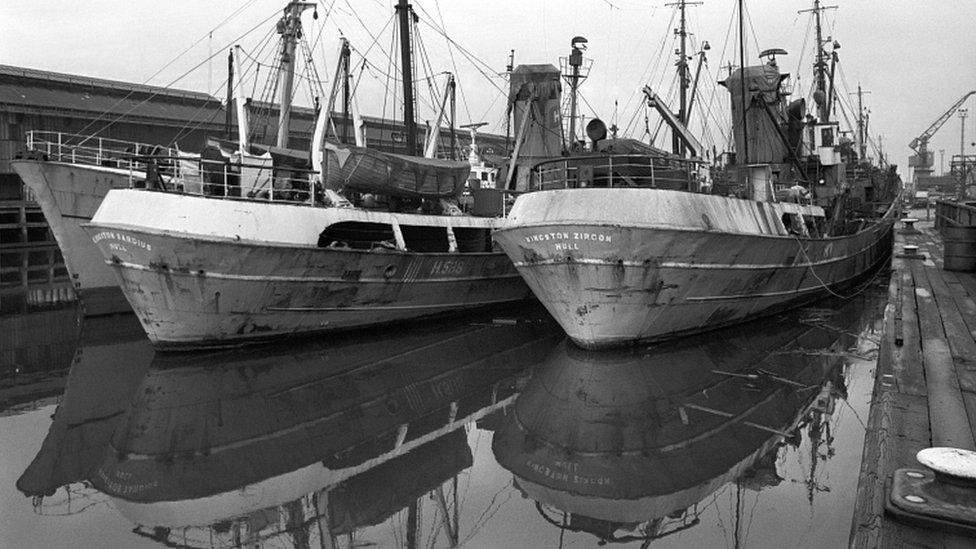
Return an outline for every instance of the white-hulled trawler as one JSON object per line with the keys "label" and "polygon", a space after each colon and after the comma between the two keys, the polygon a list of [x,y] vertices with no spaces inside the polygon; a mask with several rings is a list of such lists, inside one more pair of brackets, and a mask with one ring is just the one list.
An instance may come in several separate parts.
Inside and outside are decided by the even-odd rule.
{"label": "white-hulled trawler", "polygon": [[91,219],[109,189],[129,188],[135,181],[145,181],[146,163],[140,158],[150,152],[172,158],[182,155],[179,151],[148,144],[128,142],[104,138],[55,132],[32,131],[27,134],[27,156],[11,160],[11,167],[31,191],[43,214],[61,252],[75,291],[83,304],[85,314],[93,316],[131,311],[110,268],[89,237],[79,226]]}
{"label": "white-hulled trawler", "polygon": [[[690,165],[682,172],[661,168],[696,162],[701,148],[687,136],[682,116],[675,118],[646,87],[647,98],[664,116],[693,158],[656,159],[641,177],[626,173],[627,164],[614,156],[575,158],[535,165],[530,176],[542,190],[520,195],[494,238],[511,259],[527,283],[576,344],[590,349],[663,339],[708,330],[789,308],[850,286],[884,264],[889,259],[899,183],[893,169],[870,181],[847,176],[857,157],[851,146],[840,141],[838,122],[831,121],[826,82],[827,52],[818,49],[817,100],[818,120],[806,114],[804,99],[788,102],[788,75],[779,73],[775,57],[783,50],[767,50],[765,64],[737,69],[722,83],[732,95],[732,116],[738,161],[723,173],[740,191],[730,197],[711,193],[719,185],[702,188]],[[776,198],[789,188],[811,198],[783,202]]]}
{"label": "white-hulled trawler", "polygon": [[[339,88],[334,84],[329,105],[321,110],[313,140],[312,165],[319,174],[283,167],[246,155],[247,123],[239,124],[240,167],[230,176],[225,166],[201,170],[205,184],[195,186],[203,192],[173,191],[174,185],[110,191],[86,229],[116,273],[125,294],[155,347],[172,349],[226,345],[283,336],[388,323],[399,320],[525,299],[531,295],[505,254],[492,250],[491,233],[498,223],[496,217],[463,215],[455,204],[470,171],[469,162],[433,159],[436,142],[429,137],[424,157],[383,153],[366,148],[359,131],[356,146],[325,142],[329,114]],[[300,26],[300,12],[309,4],[292,2],[285,11],[285,29]],[[406,112],[407,152],[416,151],[416,128],[411,109]],[[413,80],[406,62],[404,66],[405,97]],[[402,21],[410,21],[408,4],[400,2]],[[238,120],[246,121],[247,115],[238,96]],[[335,82],[350,80],[337,71]]]}

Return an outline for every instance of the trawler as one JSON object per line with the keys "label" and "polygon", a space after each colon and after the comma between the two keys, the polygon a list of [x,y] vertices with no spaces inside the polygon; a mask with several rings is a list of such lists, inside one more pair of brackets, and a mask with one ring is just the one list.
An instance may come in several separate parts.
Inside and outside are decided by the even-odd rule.
{"label": "trawler", "polygon": [[[494,237],[536,295],[576,344],[589,349],[664,339],[714,329],[796,306],[832,294],[839,294],[879,269],[889,259],[900,184],[892,166],[878,173],[879,177],[848,179],[848,168],[857,164],[857,153],[841,139],[838,122],[830,119],[837,51],[827,52],[820,36],[821,5],[813,7],[819,46],[816,53],[816,117],[806,113],[805,99],[790,100],[789,75],[780,72],[776,58],[787,53],[777,48],[761,52],[764,63],[736,68],[721,84],[730,92],[735,150],[732,165],[711,171],[709,185],[702,185],[691,164],[702,164],[702,150],[687,136],[686,115],[674,116],[655,93],[645,86],[646,98],[672,127],[677,143],[673,157],[655,159],[641,175],[626,172],[634,164],[614,155],[575,157],[534,165],[529,176],[539,190],[520,195]],[[681,77],[683,95],[689,81],[684,73]],[[740,38],[745,24],[739,7]],[[685,168],[665,171],[666,164]]]}
{"label": "trawler", "polygon": [[10,162],[12,168],[32,192],[58,245],[75,292],[81,301],[86,315],[93,316],[131,311],[111,270],[88,235],[81,228],[81,224],[90,220],[109,189],[129,188],[134,181],[145,181],[146,162],[139,157],[151,151],[167,157],[176,157],[181,154],[178,150],[147,144],[59,132],[31,131],[27,135],[27,154]]}
{"label": "trawler", "polygon": [[[232,345],[276,337],[365,326],[522,300],[532,295],[504,253],[493,250],[490,233],[499,224],[496,216],[464,215],[457,203],[471,168],[467,161],[435,158],[438,131],[429,132],[423,156],[418,156],[417,130],[412,108],[404,108],[406,154],[389,154],[369,148],[358,130],[355,144],[327,141],[332,107],[340,91],[339,82],[348,83],[348,44],[343,40],[332,91],[316,122],[309,170],[277,165],[271,155],[253,155],[248,148],[247,115],[238,79],[235,92],[238,115],[238,150],[228,162],[202,160],[193,181],[174,177],[139,188],[110,190],[85,228],[116,275],[124,293],[155,347],[179,349]],[[291,2],[278,28],[300,28],[300,13],[309,3]],[[405,105],[410,107],[413,79],[410,61],[402,63]],[[409,35],[412,10],[402,1],[398,7],[403,33]],[[454,81],[448,80],[437,124],[438,128]],[[294,40],[299,31],[284,34]]]}

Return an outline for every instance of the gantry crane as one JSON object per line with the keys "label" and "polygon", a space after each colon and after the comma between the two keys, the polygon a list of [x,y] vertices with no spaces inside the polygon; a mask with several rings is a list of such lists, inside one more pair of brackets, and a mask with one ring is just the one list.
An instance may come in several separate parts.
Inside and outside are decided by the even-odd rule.
{"label": "gantry crane", "polygon": [[933,154],[928,151],[927,146],[929,140],[972,94],[976,94],[976,90],[968,92],[964,95],[933,123],[927,130],[917,137],[912,140],[909,146],[916,154],[909,158],[909,167],[914,168],[914,181],[917,182],[920,176],[927,176],[932,173],[933,159]]}

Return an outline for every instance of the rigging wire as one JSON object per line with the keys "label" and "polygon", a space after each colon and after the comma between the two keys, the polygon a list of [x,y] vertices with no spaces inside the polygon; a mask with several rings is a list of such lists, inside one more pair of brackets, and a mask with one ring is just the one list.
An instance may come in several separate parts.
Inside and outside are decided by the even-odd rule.
{"label": "rigging wire", "polygon": [[[177,144],[181,137],[199,129],[205,124],[210,124],[220,114],[220,110],[214,110],[206,120],[198,119],[198,115],[204,110],[208,103],[199,107],[186,123],[184,123],[177,133],[169,142],[167,146],[171,147]],[[270,28],[262,38],[259,44],[261,47],[258,54],[258,57],[270,41],[275,32],[274,28]],[[247,52],[242,47],[241,51],[244,56],[250,58],[257,68],[260,65],[257,60],[252,57],[248,56]],[[224,88],[228,83],[229,77],[222,80],[217,89]],[[227,104],[224,109],[232,109],[231,105]],[[246,73],[248,69],[242,68],[242,72]],[[241,74],[237,77],[242,79],[245,75]]]}
{"label": "rigging wire", "polygon": [[[416,55],[420,60],[420,66],[426,76],[425,78],[416,78],[414,83],[424,82],[427,86],[427,90],[435,113],[439,110],[440,94],[434,89],[433,82],[435,76],[423,39],[418,31],[415,20],[412,25],[411,36],[416,42]],[[443,72],[437,74],[444,74]]]}
{"label": "rigging wire", "polygon": [[[300,42],[305,61],[304,69],[305,74],[299,77],[301,80],[305,80],[308,85],[309,96],[309,100],[313,100],[317,97],[322,97],[325,93],[323,85],[323,81],[320,76],[314,63],[313,53],[307,41],[303,39]],[[317,84],[318,89],[315,88]]]}
{"label": "rigging wire", "polygon": [[[277,94],[280,75],[280,61],[276,55],[273,62],[270,66],[270,70],[274,77],[268,77],[265,81],[258,101],[261,103],[255,111],[255,121],[261,122],[266,126],[270,123],[271,117],[271,109]],[[251,124],[248,130],[248,135],[249,139],[256,135],[256,128],[259,124]],[[255,83],[258,78],[255,77]],[[262,104],[264,108],[261,108]]]}
{"label": "rigging wire", "polygon": [[[440,113],[440,105],[443,98],[442,93],[433,86],[434,77],[450,73],[444,71],[434,74],[432,65],[428,54],[427,49],[419,32],[415,21],[413,24],[413,36],[416,37],[417,47],[417,51],[421,60],[421,65],[428,77],[414,81],[417,82],[422,81],[426,83],[431,100],[433,114],[432,118],[435,120]],[[439,125],[435,127],[430,125],[428,120],[426,140],[431,138],[429,132],[435,132],[437,141],[441,141],[440,129]]]}
{"label": "rigging wire", "polygon": [[[328,59],[324,47],[324,43],[322,39],[327,24],[334,8],[335,0],[331,0],[333,1],[325,11],[323,19],[320,23],[313,19],[312,27],[316,26],[320,27],[317,33],[315,39],[310,46],[310,50],[314,52],[315,48],[317,47],[321,49],[321,59]],[[304,32],[302,37],[304,40]]]}
{"label": "rigging wire", "polygon": [[797,75],[797,80],[799,84],[802,63],[806,55],[807,48],[812,38],[813,17],[812,16],[807,19],[807,26],[805,31],[800,53],[797,59],[797,65],[795,71]]}
{"label": "rigging wire", "polygon": [[494,69],[484,61],[478,58],[473,54],[447,35],[443,30],[433,25],[426,17],[420,20],[428,26],[441,35],[458,49],[473,65],[486,80],[501,93],[507,93],[494,81],[495,79],[486,72],[484,68],[494,73]]}
{"label": "rigging wire", "polygon": [[[759,40],[754,27],[753,22],[751,15],[751,11],[746,7],[744,2],[743,4],[745,13],[745,18],[749,25],[753,38],[755,46],[755,51],[757,55],[761,50],[759,46]],[[742,63],[745,65],[745,62]]]}
{"label": "rigging wire", "polygon": [[[82,144],[89,139],[93,138],[123,118],[127,116],[143,105],[150,101],[159,95],[160,91],[154,91],[145,98],[131,107],[127,110],[107,123],[85,139],[79,144]],[[78,133],[83,133],[89,128],[101,120],[115,108],[131,97],[137,91],[133,89],[120,99],[107,110],[85,125]],[[159,87],[162,89],[168,89],[181,80],[214,58],[224,48],[219,48],[217,53],[212,54],[202,61],[188,70],[181,74],[164,86]],[[263,20],[230,42],[233,43],[246,36],[278,15],[277,10],[267,18]],[[156,76],[158,72],[145,81],[147,82]],[[211,30],[204,36],[209,36]]]}
{"label": "rigging wire", "polygon": [[[369,68],[387,77],[387,81],[391,80],[397,84],[402,84],[402,78],[397,74],[398,66],[390,70],[385,70],[367,58],[362,57],[362,53],[350,43],[350,49],[361,56],[363,64]],[[426,98],[418,95],[417,100],[424,101],[423,106],[433,108]],[[414,83],[429,80],[438,75],[434,75],[429,77],[419,78],[414,79]],[[397,90],[396,86],[391,87],[387,83],[386,88],[387,94],[391,90]],[[394,59],[390,59],[390,63],[394,63]],[[439,74],[445,74],[442,72]]]}
{"label": "rigging wire", "polygon": [[[389,93],[384,95],[384,99],[382,113],[382,118],[386,120],[387,106],[387,102],[389,99],[391,112],[397,102],[397,95],[399,92],[398,86],[396,86],[397,79],[391,75],[397,70],[394,56],[388,54],[387,59],[388,62],[386,76],[386,83],[385,87],[388,93],[392,89],[392,94]],[[399,33],[399,25],[394,25],[391,34],[390,52],[395,51],[395,46]],[[390,118],[396,115],[392,111]],[[391,79],[393,82],[393,86],[390,85]]]}
{"label": "rigging wire", "polygon": [[[655,56],[649,58],[647,64],[641,74],[639,81],[649,83],[653,74],[657,74],[662,60],[665,56],[664,52],[668,45],[668,40],[666,37],[661,40],[660,48]],[[641,89],[635,88],[624,104],[623,109],[626,113],[631,107],[631,103],[635,97],[640,97],[640,100],[635,107],[635,114],[632,120],[635,119],[640,112],[642,104],[646,103],[643,98],[643,94]],[[669,20],[666,27],[668,30],[672,27],[677,13],[677,9],[673,9]],[[624,133],[630,133],[631,127],[629,123]]]}
{"label": "rigging wire", "polygon": [[[453,47],[449,40],[445,40],[453,69],[454,73],[457,77],[457,82],[456,87],[461,97],[461,101],[470,122],[475,122],[472,118],[464,87],[462,86]],[[435,5],[440,22],[441,28],[446,28],[442,11],[438,0],[435,0]],[[494,106],[498,96],[491,102]]]}

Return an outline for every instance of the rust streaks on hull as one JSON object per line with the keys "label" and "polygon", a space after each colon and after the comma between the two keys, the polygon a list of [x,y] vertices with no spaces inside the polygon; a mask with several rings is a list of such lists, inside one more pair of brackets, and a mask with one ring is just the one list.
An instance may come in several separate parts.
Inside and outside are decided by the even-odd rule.
{"label": "rust streaks on hull", "polygon": [[[159,348],[172,349],[229,346],[271,338],[390,323],[406,319],[522,300],[532,295],[504,254],[409,253],[384,250],[369,251],[305,246],[263,246],[258,243],[196,238],[117,227],[111,228],[122,237],[147,244],[111,250],[120,240],[104,239],[98,243],[103,253],[114,254],[110,261],[153,344]],[[90,233],[100,229],[90,225]]]}
{"label": "rust streaks on hull", "polygon": [[[641,341],[654,341],[714,329],[794,307],[849,286],[881,267],[890,255],[890,220],[881,222],[888,232],[878,238],[875,231],[865,231],[846,239],[800,240],[791,236],[774,237],[685,230],[630,227],[607,233],[604,241],[592,240],[568,251],[553,245],[553,241],[526,242],[536,233],[568,234],[607,231],[604,225],[588,226],[580,223],[526,228],[509,226],[495,233],[494,240],[516,260],[516,267],[534,293],[578,345],[589,348],[609,347]],[[534,261],[518,261],[527,254],[528,247]]]}

